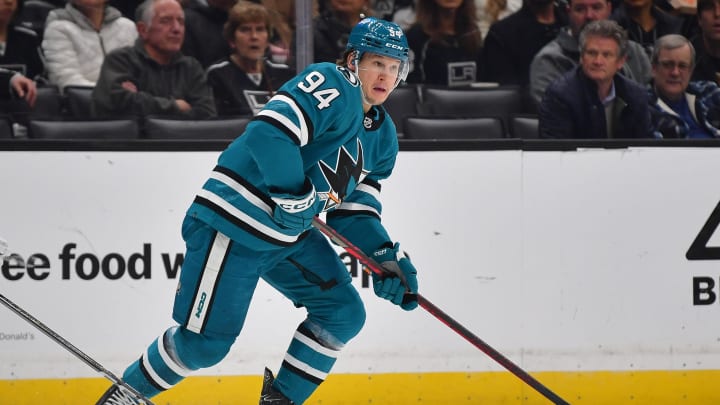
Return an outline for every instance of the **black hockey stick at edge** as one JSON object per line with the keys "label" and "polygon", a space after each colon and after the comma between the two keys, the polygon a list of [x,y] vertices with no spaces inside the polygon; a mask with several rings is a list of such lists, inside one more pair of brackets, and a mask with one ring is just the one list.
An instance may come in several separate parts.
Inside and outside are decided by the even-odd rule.
{"label": "black hockey stick at edge", "polygon": [[0,293],[0,302],[16,314],[34,326],[50,338],[63,347],[96,371],[114,383],[123,387],[127,390],[139,400],[143,401],[147,405],[153,405],[153,403],[131,386],[126,383],[120,378],[105,368],[100,364],[65,339],[12,301]]}
{"label": "black hockey stick at edge", "polygon": [[[560,405],[569,405],[569,403],[556,394],[502,354],[493,348],[420,294],[416,295],[419,306],[424,309],[509,371],[555,404]],[[317,217],[313,221],[313,226],[325,235],[333,242],[343,248],[352,256],[359,260],[370,271],[380,275],[385,273],[381,266],[340,234]]]}

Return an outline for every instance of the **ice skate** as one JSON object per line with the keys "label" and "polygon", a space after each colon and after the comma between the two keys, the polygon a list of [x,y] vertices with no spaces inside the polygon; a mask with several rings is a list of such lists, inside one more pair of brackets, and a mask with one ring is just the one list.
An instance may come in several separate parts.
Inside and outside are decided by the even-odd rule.
{"label": "ice skate", "polygon": [[114,384],[106,391],[96,404],[97,405],[142,405],[146,402],[142,402],[136,399],[134,395],[120,385]]}
{"label": "ice skate", "polygon": [[273,388],[274,377],[271,371],[267,368],[265,368],[263,383],[259,405],[294,405],[294,403],[287,398],[281,393]]}

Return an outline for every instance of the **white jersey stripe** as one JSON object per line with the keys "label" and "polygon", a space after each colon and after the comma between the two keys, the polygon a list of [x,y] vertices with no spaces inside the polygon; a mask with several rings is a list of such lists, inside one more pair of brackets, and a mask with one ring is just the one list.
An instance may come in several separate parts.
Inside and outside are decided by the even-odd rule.
{"label": "white jersey stripe", "polygon": [[299,123],[299,127],[287,119],[288,118],[272,110],[263,110],[257,114],[259,115],[265,115],[279,121],[291,131],[298,139],[300,146],[305,146],[309,141],[308,127],[301,109],[293,99],[284,95],[279,95],[279,94],[272,97],[268,102],[277,101],[287,104],[294,112]]}
{"label": "white jersey stripe", "polygon": [[207,261],[203,270],[197,293],[193,304],[187,329],[196,333],[200,333],[209,308],[209,304],[213,295],[217,279],[227,251],[230,245],[230,239],[224,234],[217,232],[209,253]]}
{"label": "white jersey stripe", "polygon": [[210,177],[226,185],[241,195],[251,203],[264,211],[269,215],[272,215],[272,209],[261,199],[251,192],[241,184],[230,177],[220,172],[212,171]]}
{"label": "white jersey stripe", "polygon": [[336,358],[339,352],[325,347],[301,333],[296,331],[294,337],[294,338],[312,349],[312,350],[331,358]]}
{"label": "white jersey stripe", "polygon": [[318,370],[303,362],[295,358],[287,352],[286,354],[284,360],[296,368],[302,371],[319,379],[324,380],[327,378],[328,373]]}
{"label": "white jersey stripe", "polygon": [[376,209],[371,206],[363,204],[350,202],[342,202],[337,208],[342,210],[359,211],[370,211],[379,216],[381,215]]}
{"label": "white jersey stripe", "polygon": [[300,146],[305,146],[309,141],[309,136],[308,127],[301,109],[293,99],[284,95],[275,95],[273,98],[279,101],[283,101],[289,105],[295,114],[299,123],[300,127]]}
{"label": "white jersey stripe", "polygon": [[298,127],[285,116],[273,110],[264,109],[257,113],[258,116],[267,116],[276,120],[289,130],[296,138],[298,142],[302,145],[301,131],[299,127]]}
{"label": "white jersey stripe", "polygon": [[157,372],[153,369],[151,364],[149,360],[149,354],[147,349],[143,354],[143,362],[145,369],[148,373],[150,377],[155,383],[161,387],[166,390],[171,388],[174,386],[160,377]]}
{"label": "white jersey stripe", "polygon": [[356,190],[359,191],[366,193],[374,197],[375,199],[379,201],[380,199],[380,193],[378,189],[374,187],[361,183],[357,185]]}
{"label": "white jersey stripe", "polygon": [[203,189],[197,195],[208,200],[220,207],[231,215],[248,224],[254,228],[272,238],[283,242],[292,243],[298,240],[299,235],[287,235],[279,232],[265,225],[233,206],[221,197],[207,190]]}

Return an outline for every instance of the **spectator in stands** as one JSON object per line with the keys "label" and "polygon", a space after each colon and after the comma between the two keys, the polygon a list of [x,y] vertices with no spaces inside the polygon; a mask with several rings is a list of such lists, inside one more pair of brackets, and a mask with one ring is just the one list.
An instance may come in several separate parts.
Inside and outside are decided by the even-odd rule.
{"label": "spectator in stands", "polygon": [[371,4],[372,14],[376,17],[388,21],[392,21],[398,24],[403,30],[407,30],[414,22],[415,18],[415,0],[371,0]]}
{"label": "spectator in stands", "polygon": [[[583,27],[592,21],[608,19],[611,14],[611,4],[609,0],[569,0],[568,11],[569,27],[561,30],[556,38],[540,50],[533,59],[530,69],[530,90],[532,99],[539,104],[547,87],[564,73],[573,69],[578,64],[579,56],[578,37]],[[651,77],[651,70],[649,58],[640,44],[630,40],[627,50],[627,59],[623,67],[622,74],[626,77],[642,85],[648,83]]]}
{"label": "spectator in stands", "polygon": [[365,16],[369,16],[370,12],[369,0],[321,0],[323,6],[320,15],[313,19],[313,54],[315,62],[334,62],[341,57],[345,50],[346,45],[351,29]]}
{"label": "spectator in stands", "polygon": [[653,81],[649,91],[651,120],[655,136],[659,138],[711,138],[720,137],[720,89],[714,81],[690,81],[694,63],[695,51],[689,40],[682,35],[672,34],[661,37],[656,41],[651,59],[653,75]]}
{"label": "spectator in stands", "polygon": [[497,22],[492,25],[484,42],[482,59],[484,63],[483,72],[483,80],[503,84],[519,85],[525,87],[529,82],[529,68],[533,58],[537,52],[556,37],[561,28],[567,25],[567,10],[556,5],[553,0],[527,0],[522,8],[517,12]]}
{"label": "spectator in stands", "polygon": [[720,25],[720,0],[698,0],[697,5],[697,18],[700,31],[698,35],[692,40],[696,53],[696,63],[691,80],[705,80],[720,83],[720,29],[716,28]]}
{"label": "spectator in stands", "polygon": [[627,57],[628,47],[627,32],[614,21],[608,20],[599,20],[588,24],[582,31],[579,38],[580,52],[580,65],[563,75],[547,89],[539,109],[539,128],[540,138],[636,138],[651,137],[650,117],[647,92],[645,88],[619,74]]}
{"label": "spectator in stands", "polygon": [[[270,14],[270,23],[273,28],[269,42],[269,57],[272,62],[283,64],[290,64],[292,61],[291,53],[295,23],[295,0],[261,0],[262,4]],[[313,19],[317,14],[317,0],[314,0],[312,7]]]}
{"label": "spectator in stands", "polygon": [[44,64],[41,55],[40,41],[35,31],[31,29],[19,25],[16,17],[22,11],[24,0],[4,0],[0,2],[0,67],[19,72],[28,78],[38,80],[42,80],[42,76],[44,72]]}
{"label": "spectator in stands", "polygon": [[619,23],[628,33],[629,39],[642,45],[646,50],[649,57],[652,53],[652,48],[657,38],[669,34],[681,34],[683,27],[683,21],[680,17],[674,16],[662,10],[654,4],[654,0],[624,0],[613,12],[611,18]]}
{"label": "spectator in stands", "polygon": [[417,21],[406,34],[410,48],[410,57],[412,69],[407,79],[407,83],[420,83],[434,85],[454,86],[465,85],[478,81],[481,61],[482,38],[477,24],[474,0],[417,0]]}
{"label": "spectator in stands", "polygon": [[216,115],[211,89],[207,84],[204,70],[196,59],[185,56],[180,52],[184,34],[184,15],[182,7],[176,0],[145,0],[137,9],[136,18],[139,37],[134,46],[116,49],[107,55],[102,66],[100,76],[92,94],[94,114],[98,116],[136,115],[143,116],[150,114],[161,115],[170,115],[182,118],[204,119]]}
{"label": "spectator in stands", "polygon": [[204,68],[223,59],[231,52],[226,40],[223,35],[223,26],[227,20],[229,11],[238,0],[207,0],[207,5],[198,4],[185,7],[185,37],[182,48],[183,54],[196,58]]}
{"label": "spectator in stands", "polygon": [[42,46],[45,55],[49,82],[63,89],[67,86],[95,86],[105,54],[117,48],[131,46],[137,38],[137,33],[132,21],[122,16],[118,10],[108,5],[105,0],[70,0],[64,8],[53,10],[48,15]]}
{"label": "spectator in stands", "polygon": [[523,5],[523,0],[475,0],[477,18],[479,27],[481,32],[482,38],[486,38],[491,25],[500,20],[505,18],[521,9]]}
{"label": "spectator in stands", "polygon": [[0,98],[4,101],[13,100],[17,97],[24,101],[30,107],[34,106],[37,94],[37,90],[36,83],[30,79],[17,72],[0,68]]}
{"label": "spectator in stands", "polygon": [[265,59],[272,30],[270,12],[262,5],[240,0],[230,11],[228,20],[224,28],[224,35],[233,51],[225,60],[209,67],[207,73],[208,83],[213,90],[216,108],[219,115],[253,115],[258,112],[281,85],[294,76],[294,71],[287,66],[273,63]]}

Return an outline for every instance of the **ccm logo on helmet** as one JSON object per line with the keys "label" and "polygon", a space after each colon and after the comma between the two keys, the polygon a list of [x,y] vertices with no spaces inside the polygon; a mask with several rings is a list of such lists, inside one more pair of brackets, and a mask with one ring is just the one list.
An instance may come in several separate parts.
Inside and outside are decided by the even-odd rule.
{"label": "ccm logo on helmet", "polygon": [[386,43],[385,46],[388,47],[399,50],[401,50],[404,48],[401,46],[396,44],[390,43]]}

